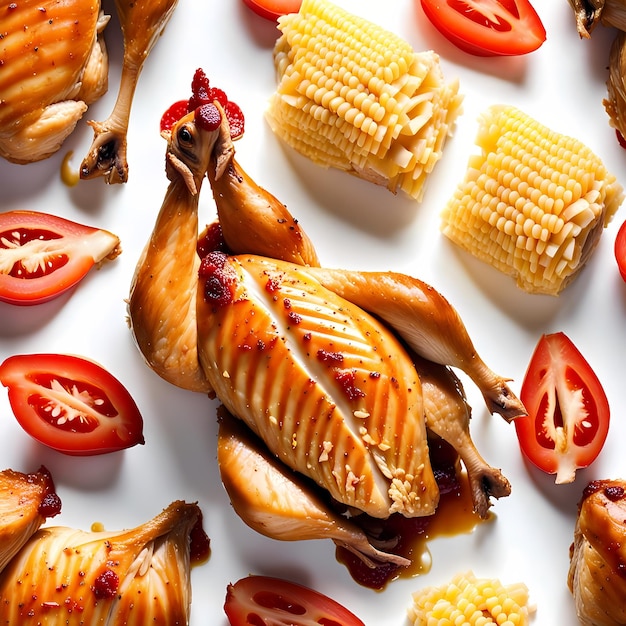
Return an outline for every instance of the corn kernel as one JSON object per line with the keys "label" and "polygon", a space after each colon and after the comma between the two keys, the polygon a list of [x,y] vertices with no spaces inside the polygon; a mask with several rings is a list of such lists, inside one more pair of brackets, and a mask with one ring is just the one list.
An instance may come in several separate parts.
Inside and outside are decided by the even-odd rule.
{"label": "corn kernel", "polygon": [[408,611],[409,617],[414,626],[488,626],[497,624],[501,626],[527,626],[531,615],[535,608],[529,604],[528,588],[522,583],[505,586],[497,579],[477,579],[471,571],[456,576],[447,584],[437,587],[428,587],[413,594],[413,602]]}

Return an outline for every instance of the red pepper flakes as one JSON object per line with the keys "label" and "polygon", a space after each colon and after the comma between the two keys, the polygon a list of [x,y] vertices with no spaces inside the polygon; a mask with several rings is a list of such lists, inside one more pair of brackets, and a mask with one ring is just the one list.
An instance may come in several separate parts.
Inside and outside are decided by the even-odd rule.
{"label": "red pepper flakes", "polygon": [[356,376],[354,371],[341,370],[343,371],[337,371],[335,375],[335,379],[338,383],[344,393],[345,393],[349,400],[356,400],[357,398],[364,397],[365,393],[356,386]]}
{"label": "red pepper flakes", "polygon": [[92,589],[97,599],[112,599],[117,593],[119,585],[119,577],[112,569],[105,569],[95,580]]}
{"label": "red pepper flakes", "polygon": [[219,306],[224,306],[233,302],[236,282],[236,275],[232,267],[226,263],[227,255],[220,252],[215,251],[210,253],[202,259],[199,272],[199,276],[205,280],[204,287],[204,298],[207,303],[213,304]]}

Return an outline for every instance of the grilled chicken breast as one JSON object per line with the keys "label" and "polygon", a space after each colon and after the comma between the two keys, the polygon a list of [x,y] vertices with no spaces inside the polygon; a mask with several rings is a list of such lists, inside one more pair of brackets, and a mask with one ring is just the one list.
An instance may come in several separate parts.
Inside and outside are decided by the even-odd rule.
{"label": "grilled chicken breast", "polygon": [[391,563],[405,567],[411,564],[409,560],[385,550],[394,547],[396,541],[383,541],[368,535],[346,516],[341,515],[332,508],[324,491],[316,488],[314,484],[290,469],[269,452],[262,442],[238,419],[222,410],[219,423],[218,446],[218,460],[221,478],[235,511],[246,524],[258,532],[272,538],[284,541],[330,539],[338,546],[346,548],[371,567],[384,563]]}
{"label": "grilled chicken breast", "polygon": [[79,0],[22,0],[15,2],[0,0],[0,22],[2,26],[0,47],[0,156],[17,163],[28,163],[46,158],[57,151],[90,105],[106,92],[108,85],[108,58],[102,33],[109,18],[102,13],[99,1],[87,2]]}
{"label": "grilled chicken breast", "polygon": [[[198,347],[200,362],[217,396],[232,413],[243,419],[279,459],[324,487],[336,500],[379,518],[395,512],[416,516],[433,514],[438,502],[438,490],[429,461],[420,380],[410,359],[394,336],[375,319],[312,279],[301,266],[254,256],[231,257],[216,253],[210,263],[203,262],[197,300]],[[229,289],[229,298],[216,302],[206,293],[217,285],[219,294]]]}

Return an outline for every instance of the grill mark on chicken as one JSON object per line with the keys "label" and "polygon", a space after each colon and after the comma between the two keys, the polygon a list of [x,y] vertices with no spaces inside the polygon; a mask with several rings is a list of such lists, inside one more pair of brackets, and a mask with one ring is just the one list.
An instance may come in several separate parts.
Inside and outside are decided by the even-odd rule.
{"label": "grill mark on chicken", "polygon": [[[426,515],[434,512],[438,496],[428,457],[420,383],[412,363],[392,335],[386,332],[375,319],[310,279],[301,267],[254,257],[231,257],[229,261],[239,279],[229,311],[199,312],[199,336],[203,337],[201,355],[212,386],[231,412],[242,417],[280,459],[330,489],[334,498],[353,506],[381,507],[372,514],[382,517],[399,510],[408,515]],[[344,374],[352,375],[354,388],[345,389]]]}

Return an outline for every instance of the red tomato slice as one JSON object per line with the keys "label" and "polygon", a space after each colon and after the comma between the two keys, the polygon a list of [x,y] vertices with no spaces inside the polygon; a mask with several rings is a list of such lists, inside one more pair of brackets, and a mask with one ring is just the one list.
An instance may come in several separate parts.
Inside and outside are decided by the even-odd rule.
{"label": "red tomato slice", "polygon": [[478,56],[505,56],[526,54],[539,48],[546,39],[546,31],[538,15],[528,0],[420,0],[424,13],[441,34],[463,51]]}
{"label": "red tomato slice", "polygon": [[364,626],[363,622],[343,606],[325,595],[306,587],[280,579],[263,576],[248,576],[228,586],[224,608],[231,626],[349,626]]}
{"label": "red tomato slice", "polygon": [[53,299],[77,284],[95,264],[107,259],[113,259],[121,252],[119,238],[108,231],[87,226],[48,214],[31,211],[12,211],[0,214],[0,300],[17,305],[34,305]]}
{"label": "red tomato slice", "polygon": [[614,245],[614,253],[620,273],[624,281],[626,281],[626,220],[618,230]]}
{"label": "red tomato slice", "polygon": [[244,3],[256,13],[262,17],[269,20],[276,21],[282,15],[299,12],[302,0],[243,0]]}
{"label": "red tomato slice", "polygon": [[9,400],[17,421],[28,434],[46,446],[69,455],[83,456],[108,453],[144,443],[142,418],[136,404],[127,390],[118,380],[95,362],[76,356],[56,354],[32,354],[8,357],[0,367],[0,382],[9,389]]}
{"label": "red tomato slice", "polygon": [[589,466],[599,455],[607,436],[610,418],[609,404],[601,383],[587,361],[563,332],[541,336],[531,359],[521,388],[520,397],[528,412],[528,416],[515,419],[514,423],[522,452],[535,465],[546,473],[556,474],[556,484],[573,482],[577,469]]}

